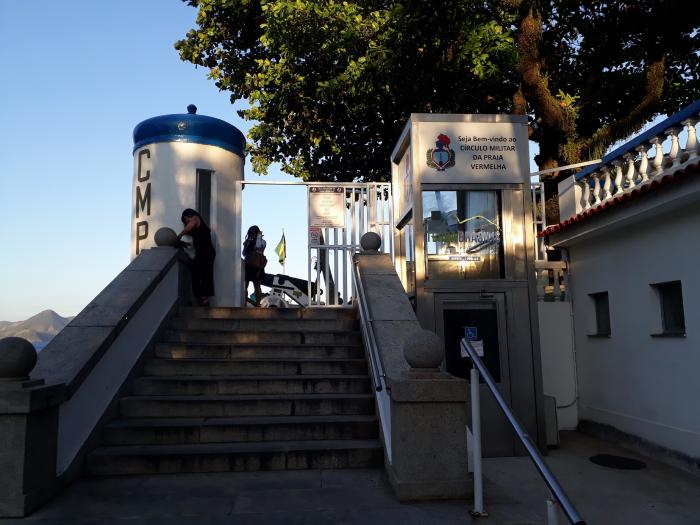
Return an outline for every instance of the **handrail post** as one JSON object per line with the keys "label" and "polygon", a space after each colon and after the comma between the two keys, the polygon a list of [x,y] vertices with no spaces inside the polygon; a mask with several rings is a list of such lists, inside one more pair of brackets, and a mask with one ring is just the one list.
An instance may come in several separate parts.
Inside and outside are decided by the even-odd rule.
{"label": "handrail post", "polygon": [[[561,486],[539,453],[534,443],[515,416],[499,391],[493,378],[480,358],[477,351],[469,340],[463,338],[460,342],[461,349],[471,360],[473,365],[484,380],[491,393],[525,449],[541,477],[547,486],[553,499],[557,502],[556,510],[560,506],[568,521],[575,525],[585,525],[585,521],[581,518]],[[548,517],[549,515],[549,503],[548,505]],[[554,521],[550,523],[558,523]]]}
{"label": "handrail post", "polygon": [[547,525],[559,525],[559,518],[560,512],[558,503],[555,497],[551,491],[548,491],[549,495],[546,501],[547,513]]}
{"label": "handrail post", "polygon": [[483,498],[482,452],[481,447],[480,397],[479,394],[479,372],[473,364],[470,373],[470,397],[473,443],[473,468],[474,490],[474,507],[470,514],[474,517],[488,516],[488,513],[484,511]]}

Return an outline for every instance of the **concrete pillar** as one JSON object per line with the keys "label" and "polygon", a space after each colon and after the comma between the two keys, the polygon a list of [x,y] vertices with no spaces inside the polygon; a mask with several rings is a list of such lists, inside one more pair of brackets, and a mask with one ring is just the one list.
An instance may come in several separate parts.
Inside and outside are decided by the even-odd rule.
{"label": "concrete pillar", "polygon": [[582,192],[581,188],[577,183],[575,176],[571,176],[561,181],[558,185],[558,192],[560,216],[560,221],[563,221],[576,215],[582,211],[581,200],[582,202]]}
{"label": "concrete pillar", "polygon": [[29,374],[36,364],[36,352],[32,344],[22,338],[10,337],[0,340],[0,518],[23,517],[52,497],[57,487],[56,478],[56,459],[58,423],[58,406],[65,397],[65,385],[44,385],[44,380],[29,380]]}
{"label": "concrete pillar", "polygon": [[404,343],[403,351],[410,368],[390,380],[392,444],[392,463],[387,466],[388,477],[398,499],[402,501],[438,499],[467,498],[472,492],[472,483],[467,469],[466,429],[466,412],[465,403],[467,395],[467,383],[439,370],[444,354],[442,341],[435,333],[425,330],[420,330]]}

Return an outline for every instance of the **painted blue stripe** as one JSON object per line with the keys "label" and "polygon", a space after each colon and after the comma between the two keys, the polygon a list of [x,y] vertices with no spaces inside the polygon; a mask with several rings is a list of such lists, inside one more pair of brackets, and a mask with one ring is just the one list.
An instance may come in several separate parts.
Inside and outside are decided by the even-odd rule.
{"label": "painted blue stripe", "polygon": [[593,172],[597,169],[615,159],[620,157],[628,152],[634,151],[635,147],[647,143],[651,139],[658,136],[663,136],[665,131],[674,126],[679,124],[684,120],[691,117],[697,117],[700,110],[700,98],[675,114],[611,152],[604,156],[601,163],[592,165],[584,169],[575,175],[577,181]]}
{"label": "painted blue stripe", "polygon": [[187,114],[177,114],[163,115],[150,118],[138,124],[133,130],[134,151],[144,145],[160,142],[186,142],[217,146],[244,158],[245,154],[245,136],[236,127],[225,121],[209,116],[189,113]]}
{"label": "painted blue stripe", "polygon": [[207,145],[216,146],[231,152],[241,157],[245,163],[245,153],[244,149],[227,141],[206,137],[194,135],[186,135],[166,134],[168,135],[151,136],[140,141],[135,144],[132,153],[136,152],[140,148],[149,144],[171,142],[193,143]]}

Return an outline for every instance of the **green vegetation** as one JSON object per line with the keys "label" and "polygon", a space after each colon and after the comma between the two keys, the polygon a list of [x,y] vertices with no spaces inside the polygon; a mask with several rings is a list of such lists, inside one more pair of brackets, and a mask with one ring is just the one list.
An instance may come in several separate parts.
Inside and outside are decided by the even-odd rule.
{"label": "green vegetation", "polygon": [[700,96],[700,11],[679,0],[641,0],[612,2],[584,0],[445,0],[441,2],[397,1],[239,0],[183,0],[198,9],[197,26],[175,45],[182,59],[207,68],[219,89],[230,91],[232,101],[246,98],[251,108],[240,111],[241,116],[255,123],[248,137],[253,169],[263,174],[272,162],[281,162],[284,171],[307,180],[387,180],[389,154],[410,112],[494,113],[499,112],[529,114],[536,122],[531,138],[540,144],[539,165],[542,169],[598,157],[610,144],[634,132],[660,112],[672,113]]}

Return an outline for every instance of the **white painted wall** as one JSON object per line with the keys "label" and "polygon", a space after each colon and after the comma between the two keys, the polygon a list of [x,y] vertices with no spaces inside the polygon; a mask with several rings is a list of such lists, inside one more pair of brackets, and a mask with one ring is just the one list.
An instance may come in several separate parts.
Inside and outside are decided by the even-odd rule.
{"label": "white painted wall", "polygon": [[[137,255],[137,224],[144,220],[148,222],[148,236],[139,242],[140,251],[155,246],[153,236],[160,227],[169,227],[178,232],[182,229],[181,214],[186,207],[196,209],[196,169],[212,170],[212,194],[210,226],[213,232],[212,239],[217,253],[214,268],[215,295],[210,304],[217,306],[234,306],[235,289],[239,286],[233,272],[233,262],[240,224],[240,205],[235,196],[235,182],[243,179],[244,160],[239,156],[216,146],[179,142],[166,142],[145,145],[134,152],[134,172],[131,211],[131,259]],[[149,181],[151,185],[150,215],[137,204],[137,188],[141,187],[141,195],[144,196]],[[150,159],[139,153],[146,149],[150,151]],[[138,174],[139,156],[141,160],[141,183]]]}
{"label": "white painted wall", "polygon": [[[570,247],[571,275],[580,400],[580,418],[610,425],[665,447],[700,458],[700,276],[698,269],[700,258],[700,208],[696,202],[678,207],[674,211],[619,228],[588,239],[581,239]],[[661,310],[651,284],[681,279],[687,338],[653,338],[650,334],[660,332]],[[587,335],[594,333],[595,317],[593,302],[588,294],[606,291],[609,295],[611,338],[594,338]]]}
{"label": "white painted wall", "polygon": [[575,430],[578,424],[578,417],[576,375],[572,310],[569,302],[562,301],[552,302],[538,301],[538,312],[543,385],[543,394],[556,398],[557,412],[557,424],[559,430]]}

